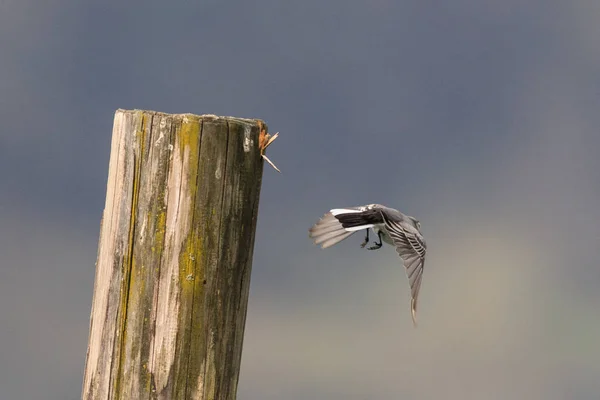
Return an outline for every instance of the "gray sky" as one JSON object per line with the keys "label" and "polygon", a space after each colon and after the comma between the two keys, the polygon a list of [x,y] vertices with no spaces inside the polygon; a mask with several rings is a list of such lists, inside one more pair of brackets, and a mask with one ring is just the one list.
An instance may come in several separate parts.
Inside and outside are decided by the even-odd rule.
{"label": "gray sky", "polygon": [[[100,217],[104,203],[113,113],[118,108],[137,108],[171,112],[209,113],[263,119],[282,136],[268,151],[284,174],[265,168],[239,390],[239,399],[434,399],[591,399],[600,395],[600,318],[597,307],[600,302],[600,158],[600,3],[502,0],[437,2],[376,0],[368,1],[199,1],[167,6],[161,1],[100,2],[5,0],[0,1],[0,221],[0,383],[2,399],[79,399],[88,331]],[[421,219],[429,249],[416,330],[410,320],[408,283],[394,250],[388,247],[378,252],[361,251],[357,236],[325,251],[311,244],[306,231],[327,209],[377,202],[392,206]]]}

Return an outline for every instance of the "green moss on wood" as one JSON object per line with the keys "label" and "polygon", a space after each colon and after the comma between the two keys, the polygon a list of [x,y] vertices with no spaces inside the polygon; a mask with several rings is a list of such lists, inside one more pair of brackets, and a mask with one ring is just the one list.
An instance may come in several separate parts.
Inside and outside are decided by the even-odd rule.
{"label": "green moss on wood", "polygon": [[151,249],[154,253],[158,252],[162,253],[164,246],[164,242],[166,230],[166,211],[162,210],[164,211],[160,211],[156,214],[149,213],[148,218],[154,218],[155,224],[154,238]]}

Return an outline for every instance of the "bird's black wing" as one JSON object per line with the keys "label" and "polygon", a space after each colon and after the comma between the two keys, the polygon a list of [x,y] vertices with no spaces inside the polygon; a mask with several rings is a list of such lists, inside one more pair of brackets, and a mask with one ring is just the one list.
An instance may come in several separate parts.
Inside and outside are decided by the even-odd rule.
{"label": "bird's black wing", "polygon": [[380,211],[377,209],[362,207],[357,207],[356,212],[350,208],[346,210],[343,209],[331,210],[336,212],[335,217],[342,225],[346,229],[352,228],[365,227],[365,226],[369,227],[374,225],[383,223],[383,219]]}

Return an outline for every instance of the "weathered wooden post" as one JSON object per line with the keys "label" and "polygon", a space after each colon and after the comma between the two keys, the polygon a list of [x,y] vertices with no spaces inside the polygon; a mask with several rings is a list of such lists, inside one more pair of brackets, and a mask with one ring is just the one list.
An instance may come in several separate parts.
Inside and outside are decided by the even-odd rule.
{"label": "weathered wooden post", "polygon": [[262,175],[261,147],[265,142],[267,128],[262,121],[223,117],[119,110],[115,114],[105,208],[102,220],[82,398],[85,400],[127,399],[235,399],[245,323],[255,231]]}

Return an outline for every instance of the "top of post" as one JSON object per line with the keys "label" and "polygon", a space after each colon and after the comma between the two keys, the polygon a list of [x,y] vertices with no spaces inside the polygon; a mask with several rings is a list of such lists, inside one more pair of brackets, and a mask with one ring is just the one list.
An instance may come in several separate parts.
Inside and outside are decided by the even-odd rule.
{"label": "top of post", "polygon": [[245,123],[259,124],[261,127],[265,125],[264,121],[260,119],[256,119],[244,118],[228,116],[220,116],[212,114],[202,114],[202,115],[190,113],[169,113],[161,112],[150,110],[145,110],[135,109],[131,110],[121,109],[117,109],[115,113],[126,114],[132,114],[141,113],[159,116],[163,116],[167,117],[170,116],[174,118],[186,118],[193,119],[214,120],[218,120],[220,119]]}

